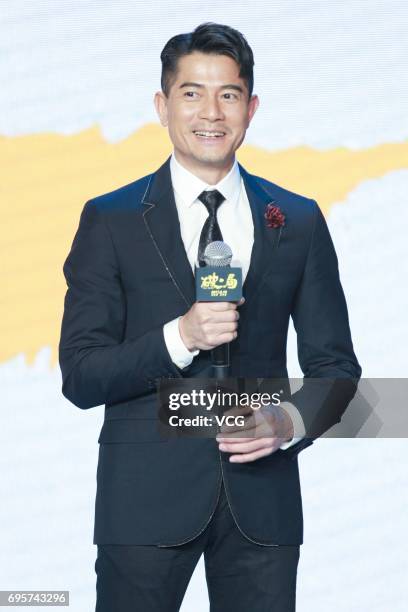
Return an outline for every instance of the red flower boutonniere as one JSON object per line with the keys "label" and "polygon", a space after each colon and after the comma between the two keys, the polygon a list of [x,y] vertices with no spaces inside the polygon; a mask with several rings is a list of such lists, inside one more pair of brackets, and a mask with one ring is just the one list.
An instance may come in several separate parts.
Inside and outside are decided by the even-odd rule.
{"label": "red flower boutonniere", "polygon": [[285,216],[280,207],[271,203],[267,205],[264,216],[266,220],[266,224],[268,228],[273,229],[279,228],[278,238],[275,244],[275,248],[279,246],[282,230],[285,225]]}
{"label": "red flower boutonniere", "polygon": [[268,204],[264,215],[266,220],[267,228],[279,228],[285,225],[285,216],[279,207],[272,204]]}

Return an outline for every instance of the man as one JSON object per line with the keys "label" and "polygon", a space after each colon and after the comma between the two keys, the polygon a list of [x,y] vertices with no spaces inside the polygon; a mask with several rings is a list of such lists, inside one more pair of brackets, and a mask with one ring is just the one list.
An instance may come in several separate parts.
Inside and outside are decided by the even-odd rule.
{"label": "man", "polygon": [[[295,609],[296,572],[304,532],[297,454],[341,418],[352,393],[333,390],[333,380],[358,379],[362,372],[353,351],[345,301],[338,274],[336,255],[323,216],[315,202],[248,173],[234,158],[260,102],[253,89],[253,54],[243,35],[228,26],[209,23],[169,40],[162,52],[162,88],[153,100],[162,125],[167,127],[174,149],[170,158],[155,172],[117,190],[86,202],[64,271],[68,286],[59,349],[64,395],[82,409],[105,404],[105,419],[100,436],[94,542],[97,546],[97,611],[172,612],[178,610],[197,561],[203,554],[212,612],[290,611]],[[311,393],[307,385],[262,422],[264,435],[242,437],[225,434],[218,438],[163,438],[158,431],[156,384],[163,379],[206,378],[211,370],[211,349],[230,342],[232,377],[287,378],[286,343],[290,315],[297,331],[299,360],[306,379],[320,379],[319,391]],[[195,302],[194,269],[208,243],[222,237],[242,264],[244,300],[238,303]]]}

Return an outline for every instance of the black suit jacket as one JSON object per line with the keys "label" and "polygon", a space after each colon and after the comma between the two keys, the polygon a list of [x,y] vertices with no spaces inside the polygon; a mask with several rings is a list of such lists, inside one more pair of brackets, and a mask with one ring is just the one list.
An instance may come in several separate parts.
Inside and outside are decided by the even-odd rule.
{"label": "black suit jacket", "polygon": [[[210,364],[210,351],[201,351],[189,367],[181,371],[171,360],[164,341],[163,324],[186,312],[195,301],[194,279],[181,237],[168,160],[155,172],[114,191],[86,202],[79,224],[64,270],[67,286],[59,349],[63,395],[82,410],[105,404],[105,418],[99,439],[94,544],[155,544],[163,546],[187,542],[203,530],[211,518],[223,478],[232,513],[241,532],[252,541],[267,545],[297,545],[303,543],[303,520],[297,454],[341,418],[354,390],[333,393],[333,379],[356,380],[362,373],[353,350],[346,305],[339,278],[335,251],[323,216],[316,202],[288,191],[264,179],[250,174],[239,164],[254,219],[254,244],[248,274],[242,290],[247,302],[240,308],[239,336],[231,345],[231,374],[238,377],[287,378],[286,349],[288,324],[291,315],[297,332],[299,361],[306,379],[321,378],[322,386],[311,393],[306,384],[292,399],[303,416],[307,437],[290,448],[246,464],[229,463],[229,454],[220,452],[215,439],[191,438],[163,439],[157,428],[156,382],[162,378],[207,377]],[[266,205],[271,202],[279,206],[287,218],[283,230],[267,228],[264,216]]]}

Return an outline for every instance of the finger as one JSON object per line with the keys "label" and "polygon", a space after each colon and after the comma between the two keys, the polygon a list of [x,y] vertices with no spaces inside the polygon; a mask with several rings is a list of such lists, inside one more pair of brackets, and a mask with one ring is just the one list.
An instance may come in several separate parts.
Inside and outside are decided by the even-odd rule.
{"label": "finger", "polygon": [[233,463],[245,463],[254,461],[258,459],[269,455],[273,453],[277,449],[270,448],[266,449],[263,449],[253,452],[241,455],[234,455],[230,456],[229,461]]}
{"label": "finger", "polygon": [[263,423],[264,424],[258,425],[258,424],[254,427],[243,430],[243,429],[238,430],[229,432],[222,429],[217,436],[217,440],[221,440],[223,437],[227,441],[233,442],[240,439],[240,438],[247,439],[274,438],[277,437],[276,431],[267,424]]}
{"label": "finger", "polygon": [[[246,405],[242,406],[233,406],[227,409],[223,412],[223,415],[228,416],[243,416],[247,419],[251,418],[253,414],[253,409],[249,406],[244,406]],[[221,389],[221,391],[226,391],[223,389]]]}
{"label": "finger", "polygon": [[[245,418],[244,423],[241,425],[237,423],[232,425],[226,424],[222,424],[220,431],[223,435],[228,434],[236,434],[240,432],[245,432],[245,437],[249,430],[254,430],[256,426],[256,422],[252,416],[250,416]],[[234,416],[246,416],[241,414],[240,414]],[[227,415],[229,416],[233,416],[235,415]]]}
{"label": "finger", "polygon": [[[242,432],[235,432],[230,435],[228,433],[227,435],[223,433],[222,436],[216,438],[218,442],[237,444],[248,441],[260,439],[260,436],[252,435],[248,435],[242,436]],[[252,433],[256,431],[252,429],[247,431]]]}
{"label": "finger", "polygon": [[237,306],[237,304],[233,302],[207,302],[209,310],[220,311],[235,310]]}
{"label": "finger", "polygon": [[234,331],[232,332],[228,332],[217,335],[215,345],[216,346],[227,343],[231,342],[236,339],[238,335],[238,331]]}
{"label": "finger", "polygon": [[260,438],[261,439],[248,440],[242,441],[238,443],[237,442],[231,443],[224,442],[219,445],[219,449],[224,452],[237,453],[247,453],[254,452],[266,448],[272,448],[274,443],[274,439]]}
{"label": "finger", "polygon": [[226,425],[222,425],[219,432],[221,437],[223,436],[229,439],[238,438],[241,436],[243,431],[245,439],[249,437],[257,438],[261,437],[260,433],[268,434],[271,435],[271,430],[269,426],[265,427],[261,426],[264,424],[258,424],[253,417],[246,417],[245,420],[245,426],[240,427],[233,425],[230,426]]}
{"label": "finger", "polygon": [[219,311],[218,310],[217,315],[212,315],[212,319],[211,321],[216,324],[221,323],[237,322],[240,316],[238,311],[236,310],[229,310],[231,309],[223,311]]}
{"label": "finger", "polygon": [[232,332],[237,331],[237,325],[235,319],[234,321],[228,320],[224,320],[226,321],[216,321],[212,323],[212,332],[216,334]]}

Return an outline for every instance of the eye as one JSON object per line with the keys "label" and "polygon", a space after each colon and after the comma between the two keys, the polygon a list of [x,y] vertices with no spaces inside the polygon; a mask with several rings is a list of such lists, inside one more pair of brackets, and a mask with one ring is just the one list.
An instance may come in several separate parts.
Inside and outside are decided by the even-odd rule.
{"label": "eye", "polygon": [[234,93],[230,92],[226,92],[224,95],[224,96],[228,96],[227,99],[228,100],[234,100],[238,99],[238,95]]}
{"label": "eye", "polygon": [[198,96],[197,92],[193,91],[186,91],[184,94],[184,96],[188,97],[193,98],[196,93]]}

